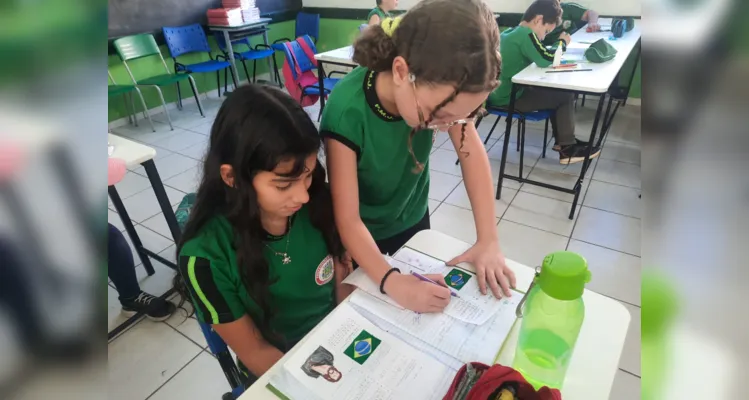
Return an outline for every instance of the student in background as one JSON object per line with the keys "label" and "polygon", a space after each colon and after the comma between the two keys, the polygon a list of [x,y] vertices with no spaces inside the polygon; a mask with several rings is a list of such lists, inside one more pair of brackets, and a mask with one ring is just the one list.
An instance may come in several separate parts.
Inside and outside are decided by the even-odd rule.
{"label": "student in background", "polygon": [[180,275],[175,276],[175,285],[183,294],[186,289],[195,306],[198,319],[211,325],[238,356],[240,369],[247,375],[249,383],[265,372],[318,323],[352,290],[341,282],[351,268],[335,227],[330,193],[325,182],[325,171],[316,158],[321,142],[316,127],[299,104],[280,90],[265,86],[245,85],[233,92],[221,106],[211,131],[209,149],[204,163],[202,180],[178,249]]}
{"label": "student in background", "polygon": [[[500,80],[502,84],[489,97],[489,104],[493,106],[507,106],[510,101],[513,76],[532,63],[544,68],[552,65],[555,51],[548,49],[542,44],[543,38],[559,24],[562,11],[557,0],[536,0],[526,11],[518,27],[509,28],[502,33],[500,50],[503,62]],[[579,141],[575,138],[574,101],[574,94],[536,87],[527,87],[518,91],[514,109],[523,112],[530,112],[540,110],[554,110],[552,125],[556,141],[554,148],[559,154],[561,164],[570,164],[583,162],[587,148],[587,143]],[[563,32],[559,37],[564,41],[563,46],[570,43],[570,34]],[[601,148],[593,147],[590,158],[598,157]]]}
{"label": "student in background", "polygon": [[562,10],[562,21],[543,39],[543,43],[548,46],[554,46],[558,44],[562,33],[573,34],[583,26],[587,24],[588,28],[595,32],[600,30],[600,26],[598,23],[599,14],[593,10],[586,8],[579,4],[571,2],[559,2]]}
{"label": "student in background", "polygon": [[392,270],[382,253],[394,253],[419,231],[429,228],[428,195],[430,182],[429,159],[435,130],[447,131],[459,157],[467,192],[472,206],[478,241],[467,251],[448,263],[471,262],[476,266],[481,290],[485,293],[488,284],[495,297],[510,296],[510,287],[515,285],[514,274],[507,266],[499,245],[496,223],[493,180],[487,155],[473,123],[489,93],[497,86],[500,69],[498,29],[493,14],[481,0],[423,0],[401,18],[384,20],[381,25],[369,27],[355,43],[353,59],[361,66],[339,81],[326,104],[321,123],[321,135],[326,139],[327,161],[337,225],[345,246],[356,262],[383,291],[405,308],[421,312],[439,312],[450,302],[450,293],[447,288],[420,281],[415,277]]}
{"label": "student in background", "polygon": [[396,9],[398,4],[398,0],[376,0],[377,6],[372,10],[371,10],[367,18],[369,26],[378,25],[384,20],[391,17],[390,12]]}

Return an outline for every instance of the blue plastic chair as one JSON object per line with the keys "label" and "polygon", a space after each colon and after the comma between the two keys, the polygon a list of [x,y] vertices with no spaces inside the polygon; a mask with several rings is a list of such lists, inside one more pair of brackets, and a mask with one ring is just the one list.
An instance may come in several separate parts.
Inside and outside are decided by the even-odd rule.
{"label": "blue plastic chair", "polygon": [[[204,31],[199,23],[180,27],[164,27],[162,28],[169,51],[174,61],[175,73],[195,73],[216,72],[217,88],[219,96],[221,96],[220,85],[220,76],[219,72],[222,70],[228,70],[232,73],[233,82],[237,81],[230,63],[225,56],[217,55],[214,59]],[[177,57],[189,53],[208,53],[209,59],[208,61],[190,64],[183,64],[178,62]],[[181,96],[178,96],[178,104],[181,109]],[[223,61],[218,59],[223,57]]]}
{"label": "blue plastic chair", "polygon": [[[312,62],[299,44],[295,41],[291,41],[290,46],[293,50],[294,57],[292,57],[289,48],[286,43],[277,43],[272,46],[275,50],[283,51],[287,62],[289,63],[293,75],[296,81],[297,73],[295,66],[294,59],[298,63],[299,69],[303,73],[317,68]],[[345,75],[345,73],[338,71],[332,71],[323,78],[323,91],[320,90],[319,84],[312,85],[302,88],[302,98],[305,96],[328,96],[335,86],[340,80],[340,78],[331,78],[330,75],[337,74]],[[312,40],[309,36],[305,35],[303,38],[312,50],[314,54],[317,54],[316,47]],[[318,116],[318,122],[322,112],[322,107]]]}
{"label": "blue plastic chair", "polygon": [[297,15],[295,27],[295,37],[301,37],[307,35],[313,38],[315,44],[319,38],[320,16],[319,14],[312,14],[300,12]]}
{"label": "blue plastic chair", "polygon": [[[542,158],[545,158],[546,149],[548,136],[549,120],[552,116],[552,110],[542,110],[525,113],[514,112],[512,118],[518,119],[517,132],[518,139],[517,141],[517,151],[521,151],[521,146],[524,147],[526,121],[538,122],[545,121],[544,140],[544,145],[542,149]],[[507,108],[487,105],[486,109],[488,113],[497,116],[493,125],[484,141],[484,145],[486,145],[498,123],[502,117],[507,118],[509,114]],[[477,129],[481,121],[480,118],[476,123]],[[459,159],[455,161],[455,165],[459,165]]]}
{"label": "blue plastic chair", "polygon": [[[267,58],[272,57],[274,69],[276,76],[276,82],[280,82],[280,78],[278,72],[277,62],[274,56],[275,52],[273,48],[264,44],[258,44],[252,47],[248,37],[231,41],[233,49],[237,49],[237,46],[246,46],[248,50],[244,51],[234,51],[235,60],[241,61],[248,79],[250,75],[245,61],[253,61],[252,83],[256,83],[257,61]],[[226,47],[226,42],[222,33],[215,32],[214,36],[220,49],[224,53],[224,57],[228,59],[228,53]],[[225,69],[225,92],[227,82]]]}
{"label": "blue plastic chair", "polygon": [[202,322],[198,322],[207,342],[211,352],[217,359],[227,379],[232,390],[226,393],[222,396],[222,400],[231,400],[238,399],[245,389],[243,381],[242,375],[228,349],[228,347],[218,334],[214,331],[210,325]]}

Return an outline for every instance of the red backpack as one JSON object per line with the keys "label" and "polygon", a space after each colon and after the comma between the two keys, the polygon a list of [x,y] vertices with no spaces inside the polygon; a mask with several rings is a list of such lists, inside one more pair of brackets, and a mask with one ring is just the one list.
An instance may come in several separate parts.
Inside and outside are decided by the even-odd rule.
{"label": "red backpack", "polygon": [[284,80],[284,84],[289,94],[304,107],[315,104],[319,98],[319,90],[314,91],[315,94],[306,94],[305,89],[309,87],[313,87],[317,90],[319,84],[318,78],[312,71],[317,68],[317,63],[314,57],[316,51],[314,44],[309,36],[306,35],[289,42],[282,43],[284,53],[286,57],[282,70]]}

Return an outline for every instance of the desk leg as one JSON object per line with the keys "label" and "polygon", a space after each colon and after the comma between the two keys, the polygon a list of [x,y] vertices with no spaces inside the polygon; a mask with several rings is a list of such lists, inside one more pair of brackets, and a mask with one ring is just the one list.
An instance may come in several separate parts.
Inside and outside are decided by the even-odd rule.
{"label": "desk leg", "polygon": [[151,262],[135,229],[124,205],[117,191],[114,186],[108,186],[108,193],[117,212],[118,213],[132,243],[135,248],[142,263],[149,276],[154,275],[155,271]]}
{"label": "desk leg", "polygon": [[238,86],[238,73],[232,45],[230,38],[229,32],[224,29],[223,34],[227,49],[233,73],[233,77],[232,75],[235,91]]}
{"label": "desk leg", "polygon": [[[273,67],[273,63],[270,57],[267,58],[269,78],[269,82],[280,85],[280,82],[276,82],[275,75],[276,77],[276,72]],[[263,38],[264,44],[270,48],[270,45],[268,37],[268,31],[267,29],[263,31]]]}
{"label": "desk leg", "polygon": [[324,63],[318,60],[318,79],[320,95],[320,115],[321,115],[325,105],[324,79],[325,74],[323,65]]}
{"label": "desk leg", "polygon": [[588,146],[579,177],[574,187],[575,192],[573,201],[569,216],[570,221],[574,218],[575,211],[578,203],[580,194],[581,194],[583,181],[588,168],[591,162],[590,157],[594,143],[595,138],[602,112],[603,112],[603,105],[605,101],[606,94],[604,92],[599,100],[593,124],[588,143]]}
{"label": "desk leg", "polygon": [[144,167],[157,199],[164,215],[175,243],[179,243],[181,236],[181,232],[176,217],[154,163],[153,160],[149,160],[142,163]]}
{"label": "desk leg", "polygon": [[519,86],[512,83],[512,87],[510,101],[508,109],[508,117],[506,117],[506,129],[504,137],[504,141],[497,187],[496,198],[498,201],[501,197],[502,185],[504,176],[510,137],[511,133],[513,116],[515,103]]}

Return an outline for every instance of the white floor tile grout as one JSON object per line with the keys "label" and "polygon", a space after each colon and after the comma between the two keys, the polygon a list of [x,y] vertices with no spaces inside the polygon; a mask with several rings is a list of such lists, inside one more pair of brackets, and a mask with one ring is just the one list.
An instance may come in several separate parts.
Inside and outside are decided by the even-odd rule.
{"label": "white floor tile grout", "polygon": [[202,347],[200,351],[191,359],[186,363],[168,379],[163,383],[155,390],[148,396],[147,396],[145,400],[148,400],[169,382],[173,379],[181,372],[191,363],[199,357],[202,353]]}

